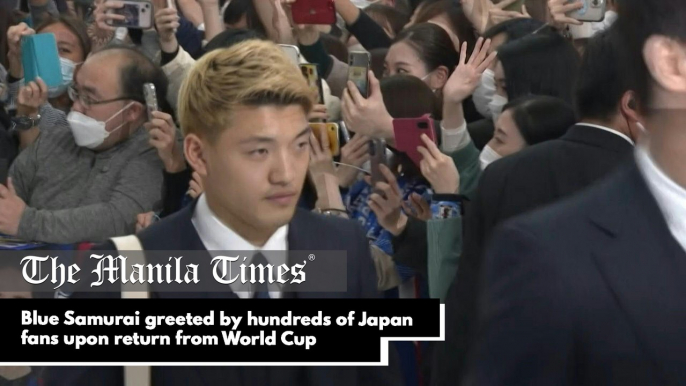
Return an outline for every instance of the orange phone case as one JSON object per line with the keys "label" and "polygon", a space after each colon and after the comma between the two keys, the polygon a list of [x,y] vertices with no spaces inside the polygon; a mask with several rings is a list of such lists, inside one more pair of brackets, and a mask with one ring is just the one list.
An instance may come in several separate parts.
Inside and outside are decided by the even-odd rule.
{"label": "orange phone case", "polygon": [[317,139],[320,139],[322,134],[322,130],[325,130],[329,140],[330,150],[331,148],[332,155],[336,156],[340,155],[339,129],[337,123],[310,123],[309,125]]}

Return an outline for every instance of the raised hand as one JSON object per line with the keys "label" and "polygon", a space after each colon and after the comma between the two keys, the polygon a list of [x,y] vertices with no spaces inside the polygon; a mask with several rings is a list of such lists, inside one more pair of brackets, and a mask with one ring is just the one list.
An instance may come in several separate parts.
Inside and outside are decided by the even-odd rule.
{"label": "raised hand", "polygon": [[421,138],[426,147],[418,147],[418,151],[422,154],[423,158],[420,164],[420,169],[422,174],[431,185],[436,194],[455,194],[459,193],[459,189],[460,177],[453,159],[440,151],[434,142],[429,139],[424,133]]}
{"label": "raised hand", "polygon": [[21,60],[21,41],[24,36],[34,35],[35,31],[27,26],[28,25],[23,22],[15,26],[10,27],[7,32],[8,53],[9,69],[9,74],[18,79],[23,78],[23,68]]}
{"label": "raised hand", "polygon": [[165,170],[169,173],[176,173],[185,170],[186,166],[182,148],[176,139],[176,134],[177,130],[172,118],[170,115],[159,111],[153,112],[153,119],[144,126],[148,131],[149,135],[149,141],[150,145],[156,148],[159,156],[165,166]]}
{"label": "raised hand", "polygon": [[458,66],[449,79],[443,90],[444,96],[444,100],[451,103],[460,103],[470,96],[478,86],[484,71],[491,66],[496,57],[496,52],[488,54],[491,43],[490,39],[486,40],[479,38],[468,61],[467,58],[467,44],[463,43],[461,48],[460,59]]}

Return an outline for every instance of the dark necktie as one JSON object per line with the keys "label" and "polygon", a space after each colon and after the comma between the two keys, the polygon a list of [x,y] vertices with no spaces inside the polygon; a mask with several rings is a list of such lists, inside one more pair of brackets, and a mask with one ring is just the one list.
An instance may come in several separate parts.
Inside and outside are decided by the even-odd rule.
{"label": "dark necktie", "polygon": [[269,263],[263,254],[258,252],[253,257],[251,264],[255,267],[255,271],[257,276],[255,279],[257,280],[253,287],[253,298],[258,298],[262,299],[266,298],[270,298],[269,292],[268,281],[268,277],[266,277],[266,269],[265,272],[264,282],[262,283],[259,282],[259,268],[260,264],[266,268]]}

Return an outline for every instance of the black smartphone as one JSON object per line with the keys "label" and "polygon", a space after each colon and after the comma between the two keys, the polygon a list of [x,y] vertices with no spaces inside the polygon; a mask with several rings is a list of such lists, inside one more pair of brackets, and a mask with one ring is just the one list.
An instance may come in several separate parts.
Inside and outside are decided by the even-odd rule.
{"label": "black smartphone", "polygon": [[368,99],[369,95],[369,83],[368,74],[371,63],[371,55],[367,52],[363,52],[355,51],[350,53],[349,58],[349,68],[348,79],[355,84],[363,97]]}
{"label": "black smartphone", "polygon": [[382,192],[376,190],[376,185],[379,182],[385,182],[386,180],[380,169],[380,165],[387,165],[386,156],[386,142],[382,139],[374,138],[369,143],[369,148],[371,171],[371,180],[373,191],[382,195]]}

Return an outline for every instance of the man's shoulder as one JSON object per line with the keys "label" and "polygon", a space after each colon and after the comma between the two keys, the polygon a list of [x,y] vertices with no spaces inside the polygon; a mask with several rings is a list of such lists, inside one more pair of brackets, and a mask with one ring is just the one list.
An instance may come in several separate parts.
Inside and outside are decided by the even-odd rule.
{"label": "man's shoulder", "polygon": [[626,188],[627,176],[630,170],[622,168],[606,178],[581,191],[560,200],[504,222],[501,229],[518,230],[529,234],[542,243],[572,246],[577,247],[583,245],[589,233],[598,229],[591,220],[595,217],[611,215],[618,213],[616,206],[618,205],[616,198]]}

